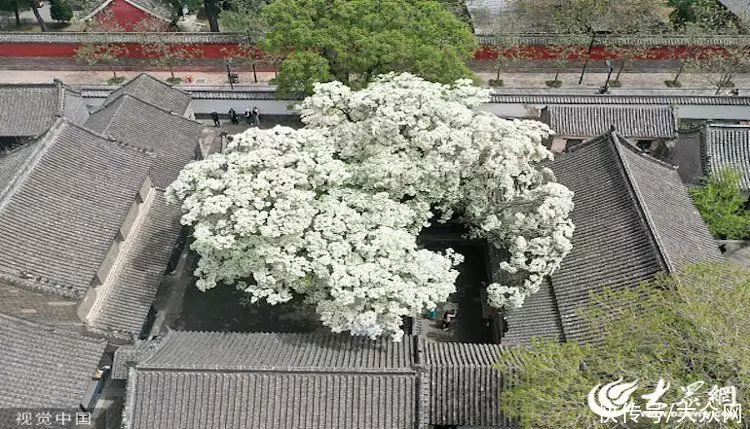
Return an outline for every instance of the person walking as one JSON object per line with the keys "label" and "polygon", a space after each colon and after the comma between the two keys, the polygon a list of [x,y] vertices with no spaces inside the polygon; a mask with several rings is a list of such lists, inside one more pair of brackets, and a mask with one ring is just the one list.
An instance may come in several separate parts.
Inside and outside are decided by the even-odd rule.
{"label": "person walking", "polygon": [[253,108],[252,114],[255,126],[259,126],[260,122],[260,115],[259,110],[256,105]]}
{"label": "person walking", "polygon": [[450,326],[456,316],[456,311],[454,310],[449,310],[451,311],[446,311],[443,316],[442,323],[442,328],[443,330],[447,330]]}
{"label": "person walking", "polygon": [[238,118],[236,112],[233,108],[230,108],[228,113],[229,113],[230,120],[231,124],[238,124]]}
{"label": "person walking", "polygon": [[249,106],[245,111],[244,114],[246,121],[247,125],[251,125],[252,113],[252,112]]}
{"label": "person walking", "polygon": [[215,127],[220,127],[220,123],[218,113],[215,111],[217,110],[212,110],[211,114],[214,124]]}

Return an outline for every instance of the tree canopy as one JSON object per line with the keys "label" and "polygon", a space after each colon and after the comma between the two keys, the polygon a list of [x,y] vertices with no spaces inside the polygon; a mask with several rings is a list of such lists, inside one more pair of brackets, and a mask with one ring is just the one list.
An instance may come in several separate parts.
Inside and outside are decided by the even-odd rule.
{"label": "tree canopy", "polygon": [[541,30],[557,33],[581,34],[589,33],[593,30],[604,30],[621,34],[635,33],[658,28],[665,20],[668,8],[666,0],[515,0],[516,7],[523,13],[533,17],[535,25]]}
{"label": "tree canopy", "polygon": [[516,285],[488,285],[488,302],[495,307],[520,306],[528,295],[537,291],[544,277],[554,271],[571,248],[572,225],[569,216],[573,207],[571,191],[554,181],[552,171],[539,165],[553,156],[541,143],[550,131],[542,122],[501,119],[490,113],[470,110],[489,99],[489,92],[461,79],[452,85],[431,83],[407,73],[382,75],[360,92],[336,82],[315,85],[315,93],[301,104],[304,130],[276,127],[270,130],[251,129],[235,137],[225,152],[188,165],[167,191],[170,200],[182,202],[182,223],[194,227],[194,248],[200,256],[197,286],[204,290],[222,283],[236,286],[251,295],[251,301],[264,300],[274,305],[300,296],[315,307],[323,323],[336,332],[348,330],[354,335],[400,337],[403,316],[417,316],[441,303],[455,290],[456,266],[463,258],[451,250],[441,253],[417,247],[417,235],[429,222],[459,219],[477,235],[492,233],[511,255],[499,268],[516,274]]}
{"label": "tree canopy", "polygon": [[[435,1],[389,0],[378,1],[362,0],[277,0],[262,9],[262,17],[270,26],[262,48],[278,53],[311,52],[326,60],[331,74],[336,80],[356,88],[361,88],[380,74],[390,72],[409,72],[435,82],[447,83],[473,76],[465,64],[478,45],[470,27],[446,9],[444,5]],[[289,88],[279,86],[280,94],[289,92]]]}
{"label": "tree canopy", "polygon": [[690,189],[689,191],[694,203],[713,235],[723,239],[742,240],[750,239],[750,211],[745,208],[747,198],[742,195],[740,188],[741,172],[732,168],[727,168],[719,175],[712,175],[706,178],[703,186]]}
{"label": "tree canopy", "polygon": [[62,22],[69,22],[73,17],[73,10],[70,4],[65,0],[50,0],[50,14],[51,18],[57,21]]}
{"label": "tree canopy", "polygon": [[[519,420],[523,428],[597,427],[600,420],[587,406],[587,395],[595,386],[620,380],[630,381],[639,380],[638,388],[631,397],[645,409],[641,395],[653,392],[661,378],[670,386],[658,403],[678,403],[684,395],[680,388],[702,380],[699,402],[692,404],[699,409],[705,405],[707,392],[714,386],[736,386],[738,393],[737,402],[746,404],[750,390],[750,322],[746,311],[750,304],[750,271],[730,265],[703,264],[686,268],[675,276],[664,277],[633,289],[605,292],[597,295],[591,306],[582,310],[585,320],[602,333],[603,340],[595,345],[582,345],[572,342],[561,344],[538,340],[529,348],[508,349],[501,355],[498,367],[505,376],[514,380],[512,386],[501,393],[501,404],[505,415]],[[621,427],[654,427],[653,421],[641,416],[639,425],[632,422]],[[735,421],[712,422],[710,427],[742,427]],[[686,419],[679,425],[673,417],[669,427],[696,427],[694,422]]]}

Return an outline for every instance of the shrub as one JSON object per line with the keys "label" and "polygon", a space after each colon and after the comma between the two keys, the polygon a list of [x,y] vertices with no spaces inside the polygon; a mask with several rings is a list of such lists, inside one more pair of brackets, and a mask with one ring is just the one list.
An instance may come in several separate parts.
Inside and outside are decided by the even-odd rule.
{"label": "shrub", "polygon": [[740,188],[741,173],[737,169],[727,168],[718,175],[709,176],[704,182],[703,186],[689,190],[696,207],[707,224],[711,233],[715,236],[722,239],[745,240],[750,238],[750,210],[745,209],[746,198],[742,194]]}

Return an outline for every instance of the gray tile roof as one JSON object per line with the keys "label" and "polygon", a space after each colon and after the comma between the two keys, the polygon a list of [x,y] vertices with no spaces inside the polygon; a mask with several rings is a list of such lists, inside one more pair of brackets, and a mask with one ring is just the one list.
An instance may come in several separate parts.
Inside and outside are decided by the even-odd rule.
{"label": "gray tile roof", "polygon": [[[166,21],[171,21],[171,17],[173,13],[170,9],[163,4],[149,0],[124,0],[133,5],[142,9],[154,16],[162,19]],[[79,12],[77,12],[78,20],[85,21],[90,19],[97,14],[112,2],[112,0],[103,0],[105,1],[95,2],[85,9]]]}
{"label": "gray tile roof", "polygon": [[614,125],[622,136],[630,137],[676,138],[676,118],[671,108],[667,106],[659,107],[643,107],[580,105],[552,105],[544,108],[541,115],[541,120],[546,123],[555,131],[557,135],[566,136],[593,137],[599,135],[603,130],[607,130]]}
{"label": "gray tile roof", "polygon": [[4,195],[13,184],[15,180],[23,170],[23,168],[29,160],[43,145],[36,144],[36,141],[31,143],[18,147],[11,151],[7,152],[0,151],[0,198]]}
{"label": "gray tile roof", "polygon": [[509,345],[518,344],[527,344],[530,338],[535,337],[561,342],[564,338],[560,316],[551,282],[547,280],[542,284],[539,291],[527,298],[521,309],[511,309],[505,313],[505,319],[509,329],[502,339],[503,344]]}
{"label": "gray tile roof", "polygon": [[194,159],[198,146],[202,128],[200,123],[172,114],[156,106],[127,94],[122,94],[103,107],[93,112],[86,123],[85,127],[136,146],[154,149],[157,159],[149,173],[155,186],[164,189],[175,180],[182,168]]}
{"label": "gray tile roof", "polygon": [[702,157],[704,164],[703,172],[719,175],[724,167],[737,167],[742,173],[740,187],[745,191],[750,191],[750,126],[746,125],[708,124],[704,130],[704,141]]}
{"label": "gray tile roof", "polygon": [[26,161],[13,184],[0,198],[0,276],[23,282],[26,286],[72,298],[80,298],[87,290],[117,233],[146,176],[153,158],[142,150],[123,145],[63,120],[58,120],[37,144],[38,150],[26,157]]}
{"label": "gray tile roof", "polygon": [[0,314],[0,381],[3,387],[0,391],[0,408],[15,407],[26,409],[46,407],[47,408],[58,407],[63,408],[78,407],[105,348],[105,341],[101,339],[93,339],[69,332],[6,316]]}
{"label": "gray tile roof", "polygon": [[103,105],[107,105],[114,101],[122,94],[128,94],[158,107],[163,110],[183,116],[189,108],[191,101],[191,95],[176,89],[165,83],[147,74],[142,73],[109,95]]}
{"label": "gray tile roof", "polygon": [[501,33],[524,33],[536,31],[531,21],[526,15],[517,11],[512,0],[466,0],[466,7],[471,19],[471,23],[474,30],[475,34],[480,35],[492,36]]}
{"label": "gray tile roof", "polygon": [[702,150],[702,144],[705,134],[705,128],[703,126],[679,131],[679,137],[669,155],[669,162],[678,167],[678,172],[684,183],[693,185],[699,183],[703,175]]}
{"label": "gray tile roof", "polygon": [[267,429],[305,428],[336,429],[386,429],[413,428],[416,417],[417,374],[412,368],[411,340],[407,338],[401,343],[333,335],[298,334],[170,332],[152,356],[140,362],[128,377],[128,395],[123,419],[128,429],[151,428],[158,418],[163,429],[187,429],[256,427]]}
{"label": "gray tile roof", "polygon": [[45,133],[52,125],[58,117],[64,116],[79,125],[84,121],[87,114],[85,105],[81,94],[63,85],[60,81],[49,84],[6,84],[0,85],[0,136],[15,137],[38,137]]}
{"label": "gray tile roof", "polygon": [[139,335],[162,279],[175,243],[181,231],[179,207],[167,204],[163,192],[154,189],[144,203],[143,211],[126,240],[121,246],[121,252],[118,256],[119,260],[106,282],[100,287],[100,291],[104,296],[90,313],[88,324],[92,331],[105,332],[130,341]]}
{"label": "gray tile roof", "polygon": [[[631,287],[654,278],[659,271],[671,272],[687,264],[703,260],[720,260],[719,252],[705,225],[693,205],[674,168],[640,153],[616,133],[608,133],[586,142],[574,151],[560,156],[551,164],[559,182],[567,186],[575,193],[572,219],[576,227],[572,240],[573,248],[552,278],[552,289],[566,340],[586,341],[593,339],[593,333],[584,327],[575,310],[589,301],[589,294],[610,286],[614,288]],[[507,336],[517,342],[527,342],[529,337],[556,335],[557,331],[549,332],[550,322],[536,321],[537,317],[550,318],[557,315],[520,311],[514,324],[509,324]],[[513,333],[519,326],[522,332]],[[528,326],[539,326],[538,331]]]}
{"label": "gray tile roof", "polygon": [[400,344],[386,340],[372,341],[366,338],[346,335],[322,334],[318,335],[289,333],[233,333],[211,332],[184,332],[172,331],[167,335],[157,353],[142,363],[139,367],[155,369],[206,369],[219,368],[225,370],[274,369],[346,369],[350,371],[359,371],[409,368],[413,361],[411,350],[411,338],[406,337]]}
{"label": "gray tile roof", "polygon": [[512,423],[501,414],[499,403],[500,392],[507,386],[507,382],[493,366],[499,359],[499,354],[505,347],[495,344],[477,344],[425,342],[424,347],[425,366],[429,375],[429,423],[433,425],[463,425],[487,427],[510,427]]}
{"label": "gray tile roof", "polygon": [[0,314],[16,317],[38,323],[71,330],[78,332],[84,330],[84,324],[77,315],[78,302],[71,299],[63,299],[19,286],[11,282],[0,280]]}
{"label": "gray tile roof", "polygon": [[536,91],[506,89],[491,95],[491,103],[514,103],[540,105],[635,105],[649,105],[653,106],[674,105],[710,105],[733,106],[750,106],[750,96],[719,96],[672,94],[668,95],[640,94],[636,95],[612,94],[603,95],[569,94],[540,94]]}
{"label": "gray tile roof", "polygon": [[737,16],[737,17],[746,22],[750,22],[750,1],[746,0],[719,0],[721,4],[725,6],[728,10]]}

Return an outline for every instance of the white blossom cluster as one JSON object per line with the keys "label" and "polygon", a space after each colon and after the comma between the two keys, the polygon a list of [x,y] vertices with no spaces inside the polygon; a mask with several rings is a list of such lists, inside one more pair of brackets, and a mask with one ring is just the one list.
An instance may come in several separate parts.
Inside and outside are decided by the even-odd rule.
{"label": "white blossom cluster", "polygon": [[520,281],[505,285],[493,284],[488,287],[489,304],[498,308],[510,304],[519,308],[526,296],[537,291],[544,277],[552,273],[570,250],[572,193],[555,182],[551,171],[538,165],[552,156],[541,143],[551,130],[535,121],[511,121],[470,110],[487,100],[490,94],[467,80],[448,85],[430,83],[409,74],[388,74],[358,92],[336,82],[316,85],[315,94],[301,103],[304,130],[276,127],[270,130],[251,129],[236,137],[225,152],[188,165],[168,191],[170,199],[182,202],[182,224],[194,226],[194,249],[200,254],[198,287],[204,290],[221,283],[238,285],[256,301],[261,298],[274,305],[301,295],[317,309],[323,323],[336,332],[348,330],[355,335],[402,337],[400,327],[403,316],[414,316],[433,308],[455,290],[456,266],[463,258],[449,249],[443,254],[418,248],[416,237],[438,210],[444,221],[456,214],[477,234],[491,234],[496,244],[510,250],[511,257],[500,267]]}

